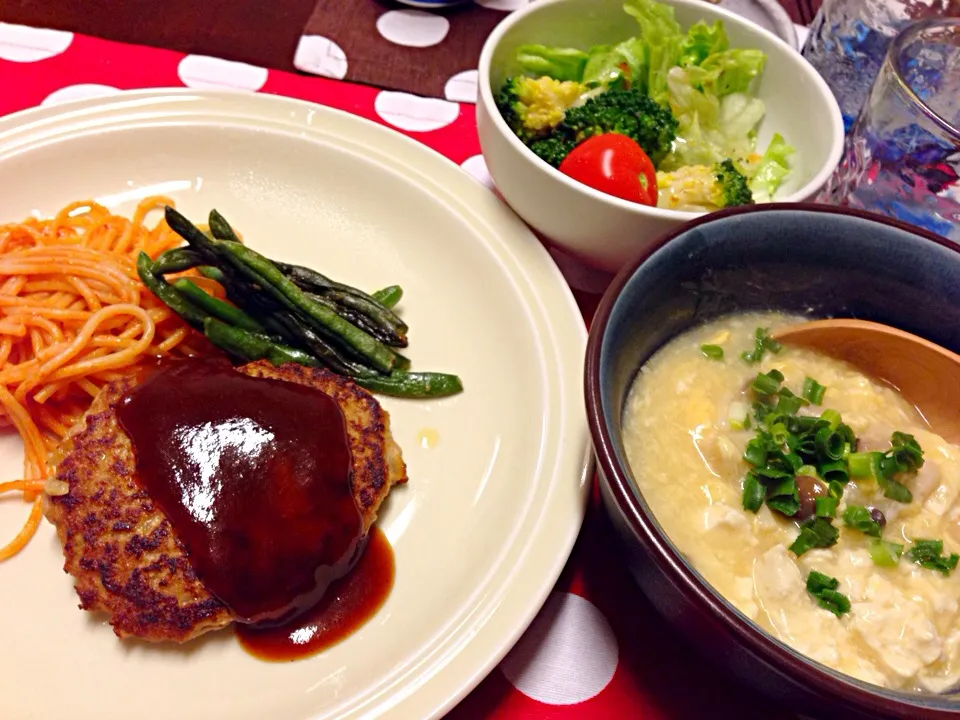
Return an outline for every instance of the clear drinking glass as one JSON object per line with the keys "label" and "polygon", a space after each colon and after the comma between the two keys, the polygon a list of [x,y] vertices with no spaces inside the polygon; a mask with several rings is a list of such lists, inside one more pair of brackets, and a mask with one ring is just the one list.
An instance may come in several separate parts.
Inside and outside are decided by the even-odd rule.
{"label": "clear drinking glass", "polygon": [[880,69],[890,42],[899,31],[913,21],[938,16],[960,16],[960,0],[824,0],[810,26],[810,32],[801,52],[825,80],[835,95],[842,112],[846,130],[849,131],[869,93],[872,84]]}
{"label": "clear drinking glass", "polygon": [[844,157],[820,197],[820,201],[879,212],[925,228],[960,243],[960,73],[960,19],[922,20],[905,28],[891,44],[866,103],[847,138]]}

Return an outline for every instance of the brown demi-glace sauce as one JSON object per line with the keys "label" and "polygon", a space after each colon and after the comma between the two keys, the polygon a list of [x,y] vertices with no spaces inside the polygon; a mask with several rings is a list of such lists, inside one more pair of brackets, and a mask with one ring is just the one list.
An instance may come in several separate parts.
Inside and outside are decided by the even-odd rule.
{"label": "brown demi-glace sauce", "polygon": [[236,633],[242,646],[255,657],[271,661],[291,661],[315,654],[339,642],[359,628],[378,611],[391,591],[394,579],[394,557],[389,541],[375,525],[370,531],[363,554],[352,571],[346,576],[332,583],[324,596],[316,606],[293,620],[282,625],[263,628],[251,625],[235,625]]}
{"label": "brown demi-glace sauce", "polygon": [[350,571],[363,548],[362,522],[351,487],[351,457],[343,414],[335,400],[314,388],[273,379],[254,378],[236,371],[226,362],[183,361],[162,368],[129,393],[117,408],[120,423],[133,442],[140,482],[169,519],[201,581],[242,623],[281,623],[315,606],[332,582]]}

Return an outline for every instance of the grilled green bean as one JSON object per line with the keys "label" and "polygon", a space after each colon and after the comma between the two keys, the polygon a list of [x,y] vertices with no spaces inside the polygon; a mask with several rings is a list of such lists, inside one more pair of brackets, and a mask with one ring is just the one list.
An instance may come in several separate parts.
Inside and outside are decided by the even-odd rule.
{"label": "grilled green bean", "polygon": [[390,310],[386,308],[381,304],[363,297],[339,291],[332,291],[325,293],[325,297],[340,306],[354,311],[367,318],[378,327],[383,328],[386,334],[395,339],[396,347],[406,347],[408,343],[406,337],[408,329],[406,323]]}
{"label": "grilled green bean", "polygon": [[222,270],[218,267],[206,265],[204,265],[197,267],[200,274],[221,284],[224,284],[225,276]]}
{"label": "grilled green bean", "polygon": [[[306,291],[322,294],[328,291],[338,291],[365,299],[376,304],[380,304],[373,296],[357,288],[333,280],[310,268],[276,261],[272,261],[276,267],[296,285]],[[382,309],[389,310],[385,305]]]}
{"label": "grilled green bean", "polygon": [[165,206],[164,213],[165,219],[170,228],[184,239],[196,251],[200,253],[210,262],[215,263],[222,258],[222,254],[218,250],[215,240],[210,237],[190,222],[187,218],[170,206]]}
{"label": "grilled green bean", "polygon": [[163,279],[153,274],[153,260],[144,252],[140,252],[137,261],[137,272],[144,285],[166,305],[190,325],[196,329],[202,331],[204,321],[207,317],[206,313],[193,305],[174,288]]}
{"label": "grilled green bean", "polygon": [[399,285],[392,285],[377,291],[373,293],[371,297],[377,302],[387,308],[391,309],[397,305],[402,297],[403,291]]}
{"label": "grilled green bean", "polygon": [[[385,324],[348,305],[336,302],[334,296],[344,297],[339,291],[330,291],[324,294],[303,291],[304,296],[311,300],[330,309],[345,320],[370,334],[381,343],[393,347],[406,347],[408,343],[405,336],[397,332],[391,325]],[[358,298],[351,298],[355,300],[365,301]]]}
{"label": "grilled green bean", "polygon": [[463,391],[462,382],[458,376],[450,374],[430,372],[405,372],[396,370],[385,376],[355,378],[356,383],[371,391],[393,396],[411,398],[443,397],[453,395]]}
{"label": "grilled green bean", "polygon": [[166,274],[182,272],[202,264],[205,258],[201,254],[189,247],[177,247],[166,251],[159,256],[153,263],[152,272],[156,275],[161,276]]}
{"label": "grilled green bean", "polygon": [[297,344],[301,345],[319,359],[321,363],[339,374],[351,377],[378,376],[377,371],[358,362],[337,347],[292,313],[282,312],[276,316],[297,339]]}
{"label": "grilled green bean", "polygon": [[275,365],[279,365],[289,362],[315,367],[320,363],[313,356],[299,350],[276,343],[269,337],[234,327],[209,316],[203,323],[203,330],[205,335],[213,344],[236,357],[248,361],[253,361],[265,358]]}
{"label": "grilled green bean", "polygon": [[335,311],[310,299],[274,265],[262,255],[239,243],[220,241],[217,246],[223,249],[225,255],[229,255],[244,268],[245,273],[262,288],[287,307],[306,316],[312,321],[341,337],[344,343],[368,359],[375,368],[383,372],[388,372],[395,366],[395,355],[392,350],[366,332],[340,317]]}
{"label": "grilled green bean", "polygon": [[240,242],[240,239],[231,226],[221,214],[217,210],[212,209],[209,214],[208,222],[211,233],[215,239]]}
{"label": "grilled green bean", "polygon": [[[168,225],[190,245],[166,252],[154,263],[144,254],[138,260],[138,273],[151,291],[192,326],[202,330],[211,342],[236,358],[250,361],[265,358],[275,364],[293,362],[308,366],[323,365],[374,392],[410,398],[443,397],[463,391],[461,379],[453,374],[408,371],[410,361],[390,348],[407,346],[407,324],[391,310],[402,299],[402,288],[394,284],[371,295],[335,281],[308,268],[272,261],[242,244],[227,220],[214,209],[209,214],[209,232],[201,230],[169,206],[164,210]],[[232,305],[209,295],[186,277],[168,285],[161,275],[197,267],[201,274],[222,284]]]}
{"label": "grilled green bean", "polygon": [[265,331],[263,325],[239,308],[222,301],[208,294],[187,278],[180,278],[173,283],[173,287],[180,292],[192,303],[208,314],[226,323],[248,331],[260,333]]}

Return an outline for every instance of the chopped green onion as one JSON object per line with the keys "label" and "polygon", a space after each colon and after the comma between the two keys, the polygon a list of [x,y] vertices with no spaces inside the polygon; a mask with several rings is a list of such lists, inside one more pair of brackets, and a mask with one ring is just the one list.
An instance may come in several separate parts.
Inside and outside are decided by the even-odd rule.
{"label": "chopped green onion", "polygon": [[780,352],[782,345],[778,342],[770,337],[767,329],[758,327],[755,331],[755,345],[752,351],[742,353],[741,358],[749,364],[758,364],[762,359],[767,350],[775,354]]}
{"label": "chopped green onion", "polygon": [[768,453],[767,445],[759,438],[753,438],[747,443],[743,457],[746,462],[756,467],[760,467],[766,465]]}
{"label": "chopped green onion", "polygon": [[778,392],[779,399],[776,407],[776,411],[781,414],[790,416],[795,415],[798,410],[804,405],[803,399],[792,393],[788,388],[782,387]]}
{"label": "chopped green onion", "polygon": [[902,470],[896,458],[891,455],[885,454],[881,457],[880,466],[880,474],[882,478],[892,478]]}
{"label": "chopped green onion", "polygon": [[756,475],[752,472],[748,472],[745,477],[743,482],[742,505],[743,509],[756,513],[762,505],[765,495],[765,489],[760,483]]}
{"label": "chopped green onion", "polygon": [[815,516],[829,518],[835,517],[837,508],[838,500],[832,497],[826,496],[815,498]]}
{"label": "chopped green onion", "polygon": [[802,467],[803,463],[802,459],[794,453],[790,452],[783,455],[784,459],[794,473],[799,475],[799,469]]}
{"label": "chopped green onion", "polygon": [[773,510],[780,512],[786,516],[791,517],[797,513],[800,507],[798,487],[795,479],[791,476],[788,476],[783,479],[769,486],[766,493],[767,505]]}
{"label": "chopped green onion", "polygon": [[843,484],[836,481],[828,482],[828,493],[829,497],[833,498],[838,501],[842,498],[843,494],[844,488]]}
{"label": "chopped green onion", "polygon": [[891,439],[891,449],[887,452],[886,457],[892,460],[892,466],[896,468],[895,472],[916,472],[924,465],[923,452],[913,435],[900,432],[893,432]]}
{"label": "chopped green onion", "polygon": [[815,445],[818,451],[825,457],[834,461],[839,460],[843,457],[844,443],[844,438],[840,433],[828,427],[824,427],[819,429],[816,433],[815,438]]}
{"label": "chopped green onion", "polygon": [[943,544],[942,540],[915,540],[913,546],[906,554],[908,559],[922,567],[940,572],[944,575],[948,575],[957,565],[960,555],[954,553],[946,557],[942,556]]}
{"label": "chopped green onion", "polygon": [[883,454],[879,452],[856,452],[849,455],[847,459],[850,476],[856,478],[866,478],[878,480],[881,475],[881,462]]}
{"label": "chopped green onion", "polygon": [[897,502],[907,504],[912,502],[912,493],[907,487],[897,481],[885,476],[878,477],[878,485],[882,488],[884,496]]}
{"label": "chopped green onion", "polygon": [[821,418],[810,416],[801,416],[796,418],[799,431],[808,432],[822,426],[826,426],[828,423]]}
{"label": "chopped green onion", "polygon": [[723,348],[717,345],[709,344],[703,344],[701,347],[701,351],[704,356],[710,359],[717,360],[723,359],[724,355]]}
{"label": "chopped green onion", "polygon": [[804,381],[802,392],[802,396],[811,403],[815,405],[820,405],[823,400],[826,388],[810,377],[806,377]]}
{"label": "chopped green onion", "polygon": [[794,476],[793,472],[790,472],[768,465],[765,467],[757,467],[753,471],[761,481],[768,481],[781,482],[787,480],[792,480]]}
{"label": "chopped green onion", "polygon": [[834,429],[838,427],[842,420],[840,413],[838,411],[831,409],[826,409],[821,414],[819,419],[827,422],[830,429]]}
{"label": "chopped green onion", "polygon": [[817,468],[811,465],[804,465],[797,469],[796,474],[799,475],[804,475],[812,477],[819,478],[820,476],[817,470]]}
{"label": "chopped green onion", "polygon": [[849,454],[853,449],[855,449],[858,442],[856,435],[850,426],[844,423],[840,423],[836,428],[837,432],[841,433],[846,444],[850,445],[850,449],[846,452],[845,456]]}
{"label": "chopped green onion", "polygon": [[772,370],[768,373],[759,373],[751,386],[754,391],[761,395],[775,395],[779,389],[782,378],[778,380],[772,373],[780,374],[776,370]]}
{"label": "chopped green onion", "polygon": [[819,606],[828,610],[838,617],[850,611],[851,607],[849,599],[837,590],[839,586],[839,581],[816,571],[811,571],[806,582],[807,592],[817,600]]}
{"label": "chopped green onion", "polygon": [[845,526],[856,529],[865,534],[877,538],[881,537],[882,531],[880,524],[873,520],[868,509],[862,506],[849,505],[842,515]]}
{"label": "chopped green onion", "polygon": [[757,402],[753,403],[752,407],[754,419],[758,425],[764,423],[767,416],[770,410],[770,405],[763,400],[761,397]]}
{"label": "chopped green onion", "polygon": [[847,467],[842,461],[837,461],[823,464],[820,468],[820,476],[829,483],[834,482],[838,482],[845,485],[849,480],[849,475]]}
{"label": "chopped green onion", "polygon": [[777,423],[770,428],[770,433],[775,444],[780,445],[785,444],[789,433],[786,426],[782,423]]}
{"label": "chopped green onion", "polygon": [[869,546],[869,551],[871,558],[875,565],[883,567],[891,567],[896,566],[903,552],[903,545],[878,539],[874,539]]}
{"label": "chopped green onion", "polygon": [[781,413],[775,410],[775,411],[768,413],[763,419],[763,424],[768,428],[772,428],[774,425],[781,424],[785,425],[791,422],[792,417],[788,414]]}
{"label": "chopped green onion", "polygon": [[851,476],[871,478],[875,480],[882,490],[885,497],[901,503],[912,503],[912,492],[893,477],[897,474],[907,472],[916,472],[923,464],[923,451],[912,435],[899,432],[894,432],[891,439],[892,448],[885,453],[876,452],[853,453],[847,458]]}
{"label": "chopped green onion", "polygon": [[786,396],[781,395],[776,408],[778,412],[790,416],[795,415],[802,405],[802,399],[794,395]]}
{"label": "chopped green onion", "polygon": [[839,530],[833,526],[829,519],[816,517],[801,526],[799,535],[789,548],[795,555],[800,556],[812,548],[823,548],[830,547],[835,544],[839,535]]}

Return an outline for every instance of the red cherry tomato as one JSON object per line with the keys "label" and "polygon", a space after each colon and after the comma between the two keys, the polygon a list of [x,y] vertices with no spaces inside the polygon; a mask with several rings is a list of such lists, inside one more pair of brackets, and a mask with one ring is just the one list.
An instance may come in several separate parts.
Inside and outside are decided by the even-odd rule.
{"label": "red cherry tomato", "polygon": [[655,169],[651,160],[638,144],[626,136],[614,133],[608,133],[590,137],[575,147],[561,163],[559,170],[570,177],[597,190],[631,201],[650,206],[656,206],[658,196]]}

